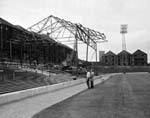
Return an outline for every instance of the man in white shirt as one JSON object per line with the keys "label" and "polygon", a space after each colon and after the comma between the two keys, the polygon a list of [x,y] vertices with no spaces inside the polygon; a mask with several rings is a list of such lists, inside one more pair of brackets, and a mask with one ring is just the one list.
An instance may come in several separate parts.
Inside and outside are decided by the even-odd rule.
{"label": "man in white shirt", "polygon": [[90,80],[91,74],[89,70],[87,70],[86,78],[87,78],[86,82],[89,89],[90,87],[90,82],[89,84]]}
{"label": "man in white shirt", "polygon": [[94,88],[94,79],[93,81],[94,73],[94,72],[91,68],[90,72],[88,69],[87,74],[87,80],[86,81],[88,88]]}

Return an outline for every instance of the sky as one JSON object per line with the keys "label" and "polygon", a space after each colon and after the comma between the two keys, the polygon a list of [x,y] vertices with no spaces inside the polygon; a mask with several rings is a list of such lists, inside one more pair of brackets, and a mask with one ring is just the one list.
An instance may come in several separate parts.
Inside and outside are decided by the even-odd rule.
{"label": "sky", "polygon": [[[26,28],[30,27],[37,22],[49,16],[49,15],[53,15],[74,23],[81,23],[82,25],[103,33],[106,35],[108,42],[98,44],[98,51],[104,51],[106,52],[110,50],[117,54],[122,50],[122,36],[120,33],[120,24],[128,24],[128,33],[125,35],[126,39],[126,47],[128,52],[132,53],[138,49],[140,49],[148,54],[148,60],[150,63],[150,13],[149,15],[150,7],[150,0],[0,0],[0,16],[15,25],[20,25]],[[86,53],[86,46],[81,44],[79,46],[79,58],[84,59],[85,61]],[[91,48],[89,51],[89,61],[93,60],[94,62],[95,58],[94,52]]]}

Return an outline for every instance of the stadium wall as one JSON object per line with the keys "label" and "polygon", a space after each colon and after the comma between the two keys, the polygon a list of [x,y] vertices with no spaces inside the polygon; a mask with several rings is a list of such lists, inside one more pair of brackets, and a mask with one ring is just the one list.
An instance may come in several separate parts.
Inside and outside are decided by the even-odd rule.
{"label": "stadium wall", "polygon": [[0,105],[16,101],[27,98],[28,97],[30,97],[46,93],[50,92],[54,92],[54,91],[68,87],[69,87],[81,84],[85,82],[85,79],[77,79],[79,80],[75,80],[61,83],[52,85],[46,86],[35,88],[30,89],[26,90],[19,91],[5,94],[0,95]]}

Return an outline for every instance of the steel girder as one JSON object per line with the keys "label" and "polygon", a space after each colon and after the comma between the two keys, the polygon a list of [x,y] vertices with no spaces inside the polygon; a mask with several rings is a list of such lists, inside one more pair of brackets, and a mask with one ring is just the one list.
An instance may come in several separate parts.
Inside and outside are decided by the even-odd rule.
{"label": "steel girder", "polygon": [[80,24],[73,23],[69,21],[67,21],[63,19],[61,19],[52,15],[51,15],[46,18],[40,21],[32,26],[28,28],[28,30],[39,34],[45,34],[54,39],[57,41],[62,42],[74,42],[73,38],[83,42],[95,50],[97,50],[97,42],[101,41],[103,42],[107,41],[105,36],[104,33],[101,33],[93,30],[89,28],[85,27]]}

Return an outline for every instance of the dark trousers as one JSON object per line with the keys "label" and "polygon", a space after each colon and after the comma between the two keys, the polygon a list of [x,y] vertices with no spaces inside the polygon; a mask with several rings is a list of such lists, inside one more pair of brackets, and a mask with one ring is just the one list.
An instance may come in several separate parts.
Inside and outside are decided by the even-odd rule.
{"label": "dark trousers", "polygon": [[94,88],[94,83],[92,78],[91,83],[91,88]]}
{"label": "dark trousers", "polygon": [[90,88],[94,88],[94,84],[93,79],[89,78],[88,78],[86,82],[89,89]]}
{"label": "dark trousers", "polygon": [[87,87],[90,88],[89,78],[87,78],[86,84],[87,82]]}

